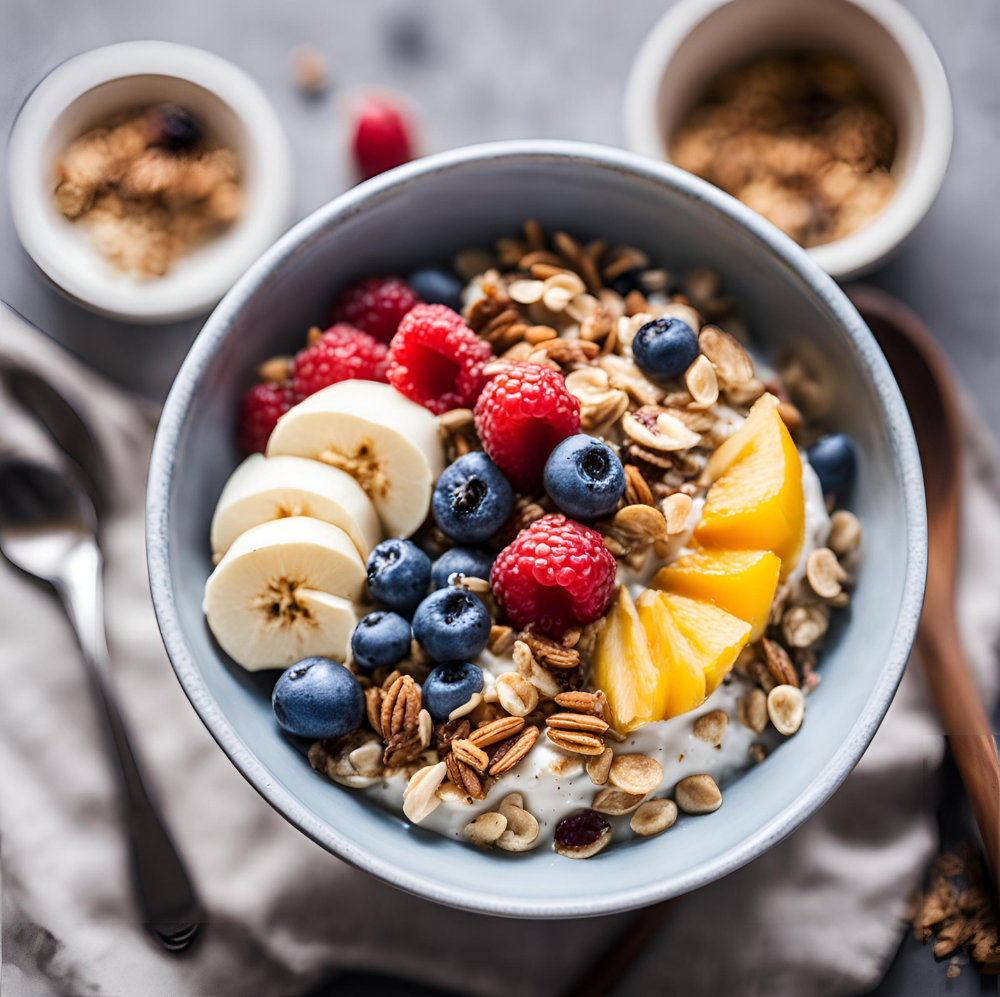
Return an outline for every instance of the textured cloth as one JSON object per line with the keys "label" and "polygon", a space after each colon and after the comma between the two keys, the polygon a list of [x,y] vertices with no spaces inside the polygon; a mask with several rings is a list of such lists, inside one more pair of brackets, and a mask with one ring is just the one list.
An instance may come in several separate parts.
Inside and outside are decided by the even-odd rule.
{"label": "textured cloth", "polygon": [[[475,994],[509,995],[509,975],[482,952],[517,954],[520,997],[560,993],[633,915],[541,924],[457,913],[396,891],[339,862],[289,825],[261,799],[223,755],[190,707],[162,650],[148,594],[143,541],[144,482],[155,413],[82,367],[8,310],[0,311],[0,363],[13,359],[35,368],[76,405],[106,454],[114,506],[101,534],[105,551],[108,635],[123,711],[211,919],[198,948],[182,957],[165,957],[134,921],[124,838],[117,820],[112,777],[73,633],[52,594],[0,562],[0,828],[3,898],[3,994],[8,995],[88,994],[94,997],[232,997],[299,995],[338,968],[369,968]],[[913,663],[874,742],[844,786],[805,826],[754,863],[684,899],[617,992],[674,992],[707,997],[737,988],[740,995],[847,995],[875,985],[900,942],[902,911],[936,845],[932,774],[945,750],[917,662]],[[1000,588],[1000,505],[989,437],[969,417],[960,604],[963,639],[991,704],[996,693],[991,656],[1000,631],[995,595]],[[0,448],[39,455],[50,444],[10,400],[0,397]]]}

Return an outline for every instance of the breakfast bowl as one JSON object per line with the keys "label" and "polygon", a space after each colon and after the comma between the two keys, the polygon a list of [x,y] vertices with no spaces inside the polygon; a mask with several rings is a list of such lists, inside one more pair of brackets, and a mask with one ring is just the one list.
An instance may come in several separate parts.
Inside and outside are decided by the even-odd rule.
{"label": "breakfast bowl", "polygon": [[[332,853],[403,890],[471,911],[526,917],[587,916],[638,907],[692,890],[743,865],[791,832],[832,794],[865,751],[893,697],[913,641],[923,594],[926,540],[920,468],[910,422],[893,378],[869,331],[841,291],[794,243],[731,197],[671,166],[609,148],[562,142],[519,141],[472,147],[432,156],[364,183],[321,208],[286,235],[240,280],[210,317],[180,371],[165,406],[153,451],[148,490],[147,548],[152,593],[162,635],[177,676],[206,726],[245,777],[288,820]],[[270,700],[275,672],[244,672],[217,647],[203,617],[202,596],[213,565],[208,539],[214,505],[239,457],[234,441],[239,404],[262,358],[294,351],[304,330],[328,314],[332,293],[369,274],[406,273],[511,233],[529,216],[551,229],[642,247],[666,269],[700,266],[717,270],[727,294],[739,299],[754,347],[765,360],[790,347],[810,360],[829,388],[829,423],[855,440],[859,468],[852,506],[865,531],[864,563],[847,615],[827,644],[821,666],[823,680],[808,697],[809,722],[761,763],[726,784],[723,809],[706,817],[681,817],[665,836],[615,844],[591,860],[585,873],[546,846],[515,855],[478,849],[426,830],[313,772],[303,757],[309,744],[284,735],[276,723]]]}
{"label": "breakfast bowl", "polygon": [[[60,291],[89,310],[117,319],[139,323],[169,322],[207,313],[240,276],[289,225],[295,198],[290,148],[276,111],[258,85],[238,67],[211,53],[184,45],[155,41],[119,43],[81,54],[62,63],[40,82],[26,100],[13,127],[8,145],[9,189],[15,229],[26,252]],[[179,256],[162,276],[138,277],[113,265],[84,226],[69,219],[57,208],[55,164],[70,144],[91,130],[153,106],[178,106],[193,115],[208,142],[231,151],[237,163],[242,194],[242,211],[228,227]]]}
{"label": "breakfast bowl", "polygon": [[758,57],[791,52],[820,51],[844,58],[856,67],[896,128],[897,140],[890,172],[896,186],[887,204],[866,223],[844,235],[811,247],[808,252],[819,266],[840,281],[865,274],[892,255],[925,216],[941,187],[950,156],[954,118],[946,74],[930,40],[911,13],[894,0],[823,0],[805,5],[794,0],[681,0],[668,10],[647,36],[632,65],[624,103],[627,144],[634,151],[670,161],[670,145],[683,119],[721,74]]}

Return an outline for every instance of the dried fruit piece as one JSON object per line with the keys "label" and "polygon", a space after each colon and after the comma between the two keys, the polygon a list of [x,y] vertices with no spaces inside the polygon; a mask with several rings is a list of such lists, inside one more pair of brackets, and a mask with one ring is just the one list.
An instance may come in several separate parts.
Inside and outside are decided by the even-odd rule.
{"label": "dried fruit piece", "polygon": [[555,827],[554,846],[556,852],[565,857],[579,859],[592,857],[604,848],[611,839],[611,826],[601,815],[592,810],[584,810],[561,820]]}

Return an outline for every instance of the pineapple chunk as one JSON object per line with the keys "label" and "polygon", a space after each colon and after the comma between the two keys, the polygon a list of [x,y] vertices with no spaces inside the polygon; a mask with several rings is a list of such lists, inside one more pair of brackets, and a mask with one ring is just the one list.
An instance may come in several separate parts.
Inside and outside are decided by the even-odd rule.
{"label": "pineapple chunk", "polygon": [[765,631],[778,580],[781,562],[777,555],[769,551],[730,551],[700,549],[659,570],[652,581],[652,587],[671,593],[710,602],[751,626],[750,643],[759,640]]}
{"label": "pineapple chunk", "polygon": [[667,691],[667,672],[656,665],[651,657],[646,635],[627,587],[620,586],[615,601],[608,613],[606,623],[598,637],[593,656],[593,682],[607,697],[614,727],[623,734],[654,720],[662,719],[666,713]]}
{"label": "pineapple chunk", "polygon": [[796,447],[778,413],[773,396],[764,395],[754,404],[744,425],[712,454],[702,475],[705,483],[714,482],[707,495],[701,518],[695,530],[695,538],[702,546],[739,550],[769,550],[781,558],[780,577],[784,579],[797,563],[804,540],[805,518],[801,463]]}
{"label": "pineapple chunk", "polygon": [[740,651],[747,642],[751,629],[749,625],[711,603],[648,589],[638,599],[637,610],[645,632],[653,659],[668,675],[668,699],[665,717],[673,717],[699,706],[715,689],[731,669]]}

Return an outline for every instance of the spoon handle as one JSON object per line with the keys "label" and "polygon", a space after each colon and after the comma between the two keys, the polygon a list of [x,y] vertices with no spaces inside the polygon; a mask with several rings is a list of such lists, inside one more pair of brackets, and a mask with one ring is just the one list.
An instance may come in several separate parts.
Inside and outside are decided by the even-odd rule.
{"label": "spoon handle", "polygon": [[119,765],[123,814],[129,839],[136,892],[143,920],[160,943],[172,951],[179,951],[190,944],[204,915],[187,872],[160,816],[159,809],[146,786],[114,695],[104,626],[102,556],[95,540],[86,539],[73,548],[56,586],[78,637],[98,697],[104,708],[111,747]]}
{"label": "spoon handle", "polygon": [[955,761],[973,809],[995,885],[1000,873],[1000,761],[989,721],[973,679],[970,667],[961,648],[953,612],[933,612],[938,602],[931,589],[918,632],[918,644],[923,655],[928,680]]}

